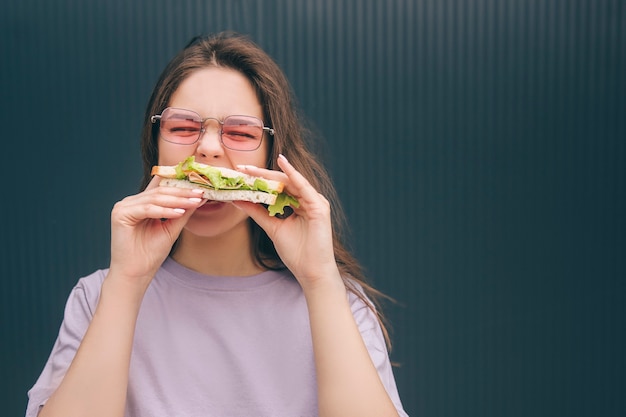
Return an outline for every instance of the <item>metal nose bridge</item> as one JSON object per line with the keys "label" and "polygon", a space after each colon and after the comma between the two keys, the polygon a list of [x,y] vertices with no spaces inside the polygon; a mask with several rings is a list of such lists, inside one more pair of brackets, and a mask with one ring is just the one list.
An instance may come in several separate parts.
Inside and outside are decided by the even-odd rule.
{"label": "metal nose bridge", "polygon": [[222,127],[224,123],[223,121],[217,118],[213,117],[207,117],[200,120],[201,126],[201,135],[207,132],[207,130],[206,126],[207,122],[212,120],[213,121],[217,122],[217,132],[220,137],[221,137],[222,131]]}

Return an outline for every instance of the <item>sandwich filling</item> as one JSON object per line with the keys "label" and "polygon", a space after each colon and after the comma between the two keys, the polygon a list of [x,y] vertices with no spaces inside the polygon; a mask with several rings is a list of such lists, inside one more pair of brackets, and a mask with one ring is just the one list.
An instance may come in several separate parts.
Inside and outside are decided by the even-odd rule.
{"label": "sandwich filling", "polygon": [[[300,207],[297,199],[289,195],[283,191],[284,184],[280,182],[257,177],[248,176],[240,172],[224,168],[220,168],[196,162],[194,156],[191,156],[186,159],[174,167],[173,175],[167,177],[179,180],[185,180],[202,187],[213,190],[234,191],[252,191],[269,193],[276,196],[275,203],[268,205],[268,211],[271,216],[278,214],[284,214],[284,210],[286,206]],[[162,172],[157,174],[162,176]]]}

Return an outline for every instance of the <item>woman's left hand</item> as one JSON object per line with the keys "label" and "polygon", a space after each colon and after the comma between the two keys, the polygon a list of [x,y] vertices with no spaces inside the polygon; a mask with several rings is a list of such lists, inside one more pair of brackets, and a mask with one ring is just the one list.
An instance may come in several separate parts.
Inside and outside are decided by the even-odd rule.
{"label": "woman's left hand", "polygon": [[259,204],[239,202],[234,203],[252,217],[266,232],[273,242],[280,257],[302,286],[307,303],[319,390],[319,403],[320,415],[356,415],[397,416],[395,408],[380,379],[354,318],[334,256],[330,203],[283,157],[279,157],[278,163],[283,172],[279,172],[250,167],[239,167],[248,174],[279,180],[285,183],[285,191],[297,198],[300,206],[288,217],[284,219],[269,216],[267,209]]}
{"label": "woman's left hand", "polygon": [[339,276],[333,249],[333,237],[330,214],[330,205],[327,199],[314,188],[287,160],[284,156],[280,155],[277,162],[282,172],[269,170],[250,166],[239,166],[238,169],[250,175],[261,176],[270,179],[282,181],[285,185],[284,191],[298,199],[299,208],[293,208],[294,213],[286,218],[270,217],[267,209],[261,205],[244,202],[233,202],[236,206],[245,211],[268,235],[272,240],[280,258],[298,280],[305,290],[310,287],[329,279],[335,279]]}

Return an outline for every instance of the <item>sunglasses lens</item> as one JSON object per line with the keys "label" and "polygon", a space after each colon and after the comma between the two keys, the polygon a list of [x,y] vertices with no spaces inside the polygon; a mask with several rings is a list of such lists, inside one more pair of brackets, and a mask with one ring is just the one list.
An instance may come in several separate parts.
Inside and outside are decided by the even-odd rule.
{"label": "sunglasses lens", "polygon": [[167,141],[180,144],[193,144],[198,140],[202,127],[202,123],[200,117],[194,112],[176,109],[168,109],[164,111],[160,120],[160,129],[162,137]]}
{"label": "sunglasses lens", "polygon": [[[166,141],[178,144],[189,145],[196,143],[204,130],[203,125],[211,120],[221,125],[221,140],[223,145],[229,149],[246,151],[250,151],[258,149],[262,141],[265,128],[261,120],[251,116],[227,116],[222,123],[217,119],[208,118],[203,119],[195,111],[173,108],[166,108],[158,119],[160,123],[160,135]],[[157,116],[153,116],[152,121],[156,120]]]}
{"label": "sunglasses lens", "polygon": [[249,116],[229,116],[224,121],[222,128],[222,141],[225,146],[231,149],[238,150],[254,150],[259,147],[263,136],[263,125],[260,119]]}

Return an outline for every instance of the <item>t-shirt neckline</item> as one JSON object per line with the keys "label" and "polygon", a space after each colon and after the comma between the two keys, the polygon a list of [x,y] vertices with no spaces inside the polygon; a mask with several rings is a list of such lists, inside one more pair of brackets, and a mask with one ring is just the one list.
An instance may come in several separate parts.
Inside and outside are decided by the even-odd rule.
{"label": "t-shirt neckline", "polygon": [[185,285],[201,289],[212,290],[237,291],[253,290],[265,286],[274,282],[285,276],[285,271],[279,271],[269,270],[250,276],[224,276],[206,275],[190,269],[180,264],[170,257],[168,257],[163,264],[162,268],[170,278],[180,282]]}

